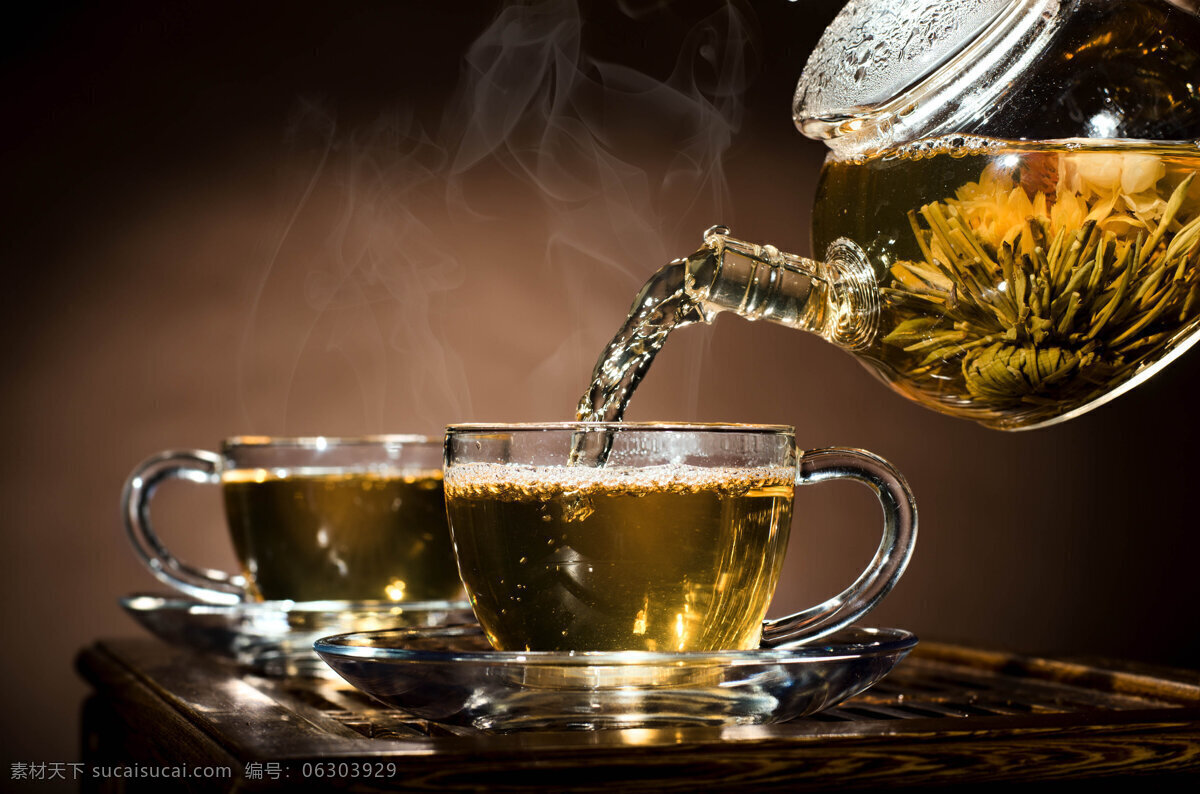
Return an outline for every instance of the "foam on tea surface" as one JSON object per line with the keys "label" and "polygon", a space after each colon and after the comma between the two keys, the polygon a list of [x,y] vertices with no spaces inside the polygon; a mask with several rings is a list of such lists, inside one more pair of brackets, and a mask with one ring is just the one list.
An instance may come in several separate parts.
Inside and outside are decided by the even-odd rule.
{"label": "foam on tea surface", "polygon": [[479,463],[452,466],[447,477],[448,506],[461,572],[477,616],[494,647],[503,650],[589,651],[598,650],[688,651],[757,648],[763,619],[778,578],[790,524],[794,472],[784,468],[706,468],[682,465],[637,468],[545,467]]}
{"label": "foam on tea surface", "polygon": [[650,493],[693,494],[707,492],[729,496],[763,495],[770,489],[775,494],[791,498],[795,471],[786,467],[702,467],[679,464],[643,467],[608,466],[599,468],[570,466],[545,466],[481,463],[456,464],[446,479],[447,492],[456,497],[490,497],[510,501],[551,498],[567,493],[577,495],[644,496]]}

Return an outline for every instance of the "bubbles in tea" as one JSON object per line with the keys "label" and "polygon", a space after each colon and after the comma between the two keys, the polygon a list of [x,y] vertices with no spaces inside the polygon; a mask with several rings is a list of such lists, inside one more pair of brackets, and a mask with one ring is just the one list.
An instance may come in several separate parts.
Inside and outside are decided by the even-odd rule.
{"label": "bubbles in tea", "polygon": [[762,620],[779,576],[790,524],[794,471],[784,468],[701,468],[679,465],[642,468],[570,466],[546,467],[469,463],[452,466],[445,480],[460,569],[478,618],[494,647],[503,650],[639,650],[667,652],[758,647]]}
{"label": "bubbles in tea", "polygon": [[461,593],[445,512],[441,471],[399,472],[395,471],[327,472],[311,469],[286,471],[242,468],[224,473],[222,481],[227,515],[234,543],[252,594],[260,599],[425,601],[455,598]]}

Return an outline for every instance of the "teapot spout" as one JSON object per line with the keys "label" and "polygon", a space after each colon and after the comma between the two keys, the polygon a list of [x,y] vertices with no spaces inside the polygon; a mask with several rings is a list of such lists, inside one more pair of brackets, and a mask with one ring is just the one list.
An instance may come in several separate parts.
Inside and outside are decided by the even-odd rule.
{"label": "teapot spout", "polygon": [[761,245],[734,238],[725,226],[713,226],[704,233],[704,246],[685,260],[686,272],[685,290],[709,323],[719,312],[730,311],[750,320],[764,320],[816,334],[833,343],[852,351],[869,347],[878,333],[880,302],[876,278],[861,247],[844,237],[829,245],[823,262],[784,252],[772,245]]}

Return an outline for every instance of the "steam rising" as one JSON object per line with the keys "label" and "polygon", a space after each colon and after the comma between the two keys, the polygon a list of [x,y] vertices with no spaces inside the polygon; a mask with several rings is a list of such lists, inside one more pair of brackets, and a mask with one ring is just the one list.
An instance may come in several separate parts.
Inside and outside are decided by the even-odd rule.
{"label": "steam rising", "polygon": [[[592,55],[587,25],[571,0],[550,0],[506,6],[463,56],[461,79],[436,130],[429,134],[400,112],[361,129],[340,130],[331,111],[318,102],[300,103],[288,132],[289,148],[304,165],[291,188],[292,199],[266,263],[242,354],[243,393],[260,397],[245,409],[253,427],[273,432],[312,433],[314,388],[348,420],[338,432],[437,432],[449,421],[498,418],[486,399],[473,406],[468,385],[490,395],[496,384],[473,380],[477,366],[454,341],[464,315],[502,335],[512,328],[512,390],[532,396],[528,408],[546,419],[568,417],[598,354],[639,285],[661,264],[696,247],[698,229],[731,217],[722,160],[740,126],[749,52],[746,20],[734,5],[724,7],[687,33],[671,74],[656,76]],[[507,234],[504,250],[481,257],[480,237]],[[626,2],[621,9],[634,18],[660,12],[652,4]],[[522,344],[538,345],[522,362]]]}

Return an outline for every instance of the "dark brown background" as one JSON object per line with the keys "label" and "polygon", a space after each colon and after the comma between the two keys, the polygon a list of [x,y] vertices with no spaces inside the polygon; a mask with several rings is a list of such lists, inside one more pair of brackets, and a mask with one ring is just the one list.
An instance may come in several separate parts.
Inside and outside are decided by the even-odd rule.
{"label": "dark brown background", "polygon": [[[610,194],[599,204],[570,194],[553,206],[500,162],[472,171],[469,195],[482,216],[446,215],[425,185],[410,195],[394,188],[408,173],[395,130],[426,128],[436,140],[468,46],[494,18],[494,4],[390,2],[259,4],[53,5],[4,32],[3,230],[4,413],[8,446],[3,489],[5,762],[77,759],[76,715],[85,688],[71,673],[74,651],[98,636],[138,633],[116,604],[122,594],[161,587],[134,561],[116,509],[122,480],[140,459],[161,448],[212,447],[223,436],[246,433],[335,434],[438,431],[448,421],[566,420],[601,346],[619,323],[637,287],[664,258],[690,253],[705,225],[722,220],[742,236],[808,254],[806,216],[823,149],[791,128],[791,86],[838,0],[767,0],[741,9],[752,45],[742,119],[723,158],[728,198],[719,215],[712,198],[656,188],[691,131],[618,107],[589,121],[606,157],[642,168],[653,199],[646,207]],[[846,354],[802,334],[730,318],[673,339],[633,404],[628,418],[793,423],[804,446],[863,446],[887,457],[906,473],[921,505],[921,539],[906,578],[867,623],[908,627],[921,635],[1051,654],[1104,654],[1198,668],[1194,427],[1200,372],[1194,352],[1133,393],[1063,427],[1005,435],[926,412],[893,395]],[[787,574],[773,611],[802,607],[839,590],[871,553],[876,512],[867,493],[836,485],[801,493]],[[587,57],[667,79],[685,38],[716,5],[680,2],[591,3],[583,40]],[[202,564],[231,565],[215,494],[182,486],[165,489],[156,517],[179,555]],[[427,226],[390,233],[410,201]],[[599,207],[622,209],[625,221],[598,218]],[[332,136],[319,136],[321,118],[337,123]],[[346,268],[374,255],[368,274]]]}

